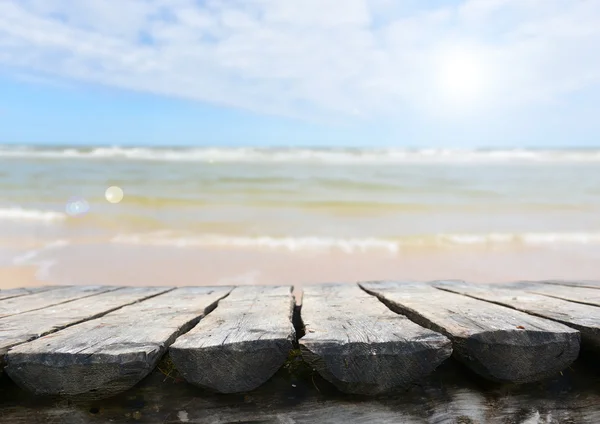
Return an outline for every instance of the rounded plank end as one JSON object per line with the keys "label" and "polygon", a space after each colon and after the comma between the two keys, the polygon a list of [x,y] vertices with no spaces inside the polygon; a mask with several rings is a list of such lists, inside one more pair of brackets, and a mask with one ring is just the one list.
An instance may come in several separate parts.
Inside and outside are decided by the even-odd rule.
{"label": "rounded plank end", "polygon": [[6,358],[7,364],[5,370],[9,377],[22,388],[37,395],[46,396],[59,395],[69,397],[83,397],[97,399],[109,397],[129,389],[133,387],[154,369],[165,349],[156,345],[148,345],[139,350],[113,354],[74,354],[70,353],[62,354],[53,353],[51,358],[45,354],[9,353]]}
{"label": "rounded plank end", "polygon": [[450,340],[441,335],[434,334],[419,341],[392,341],[380,343],[366,343],[362,342],[344,343],[312,341],[308,338],[300,340],[300,348],[304,360],[322,376],[343,392],[364,395],[379,395],[398,389],[404,388],[430,374],[452,354],[452,346]]}
{"label": "rounded plank end", "polygon": [[538,381],[552,376],[567,368],[578,358],[580,347],[580,333],[576,331],[570,331],[562,333],[556,332],[552,333],[534,330],[517,329],[510,330],[479,333],[467,338],[453,338],[455,356],[472,370],[483,377],[493,381],[507,383],[528,383]]}
{"label": "rounded plank end", "polygon": [[172,345],[169,351],[173,363],[186,381],[199,387],[224,394],[248,392],[257,388],[269,380],[284,364],[293,345],[289,338],[281,338],[279,339],[268,339],[209,346],[203,348],[193,347],[189,348],[180,342]]}
{"label": "rounded plank end", "polygon": [[[400,282],[390,282],[383,284],[368,284],[370,291],[384,301],[395,312],[403,314],[418,324],[444,334],[452,340],[455,358],[483,377],[496,382],[517,383],[528,383],[538,381],[554,375],[571,365],[579,355],[581,336],[579,331],[559,323],[494,303],[495,293],[480,286],[459,282],[436,282],[433,287]],[[478,299],[482,295],[468,296],[470,286],[478,293],[486,293],[486,300]],[[506,296],[518,296],[514,291]]]}

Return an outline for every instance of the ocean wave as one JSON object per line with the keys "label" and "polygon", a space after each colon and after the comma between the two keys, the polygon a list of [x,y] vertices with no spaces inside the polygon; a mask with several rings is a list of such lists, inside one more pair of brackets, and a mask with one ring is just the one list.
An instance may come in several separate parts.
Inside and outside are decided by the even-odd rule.
{"label": "ocean wave", "polygon": [[65,214],[53,211],[46,211],[31,209],[25,209],[18,207],[10,207],[8,208],[0,208],[0,221],[29,222],[37,222],[48,223],[65,220],[67,218]]}
{"label": "ocean wave", "polygon": [[37,258],[41,253],[47,250],[51,250],[64,247],[69,245],[69,242],[61,239],[62,240],[56,240],[52,242],[46,244],[40,248],[36,249],[30,250],[17,256],[13,258],[13,264],[18,265],[22,265],[31,264],[33,259]]}
{"label": "ocean wave", "polygon": [[21,266],[26,265],[32,265],[37,267],[36,278],[41,281],[44,281],[48,279],[50,273],[50,269],[55,265],[57,261],[53,259],[39,259],[45,252],[65,247],[71,244],[66,240],[56,240],[49,243],[40,248],[31,250],[13,258],[12,262],[15,265]]}
{"label": "ocean wave", "polygon": [[155,234],[146,235],[121,235],[113,238],[112,242],[117,244],[183,247],[243,248],[262,248],[278,250],[287,250],[293,252],[307,250],[329,250],[333,249],[340,250],[346,253],[363,252],[370,250],[386,250],[395,253],[398,249],[397,242],[373,238],[366,238],[362,239],[354,238],[344,239],[320,237],[251,237],[210,235],[193,237],[172,237]]}
{"label": "ocean wave", "polygon": [[527,245],[531,246],[538,245],[565,244],[600,244],[600,233],[578,232],[572,233],[500,233],[478,234],[443,234],[436,237],[440,244],[473,245],[479,245],[486,244],[490,245],[497,244],[505,244],[509,243]]}
{"label": "ocean wave", "polygon": [[395,239],[371,238],[355,238],[307,237],[231,236],[213,235],[191,236],[175,236],[163,233],[118,235],[110,241],[115,244],[157,246],[185,248],[196,247],[212,248],[257,249],[282,250],[291,252],[302,251],[340,251],[344,253],[352,253],[374,251],[386,251],[394,254],[399,252],[402,248],[419,247],[423,248],[434,247],[471,246],[491,246],[512,244],[528,246],[542,246],[572,244],[600,244],[600,233],[499,233],[477,234],[441,234],[418,236],[412,236]]}
{"label": "ocean wave", "polygon": [[462,163],[561,163],[600,162],[600,150],[538,150],[516,149],[483,150],[451,149],[349,149],[271,148],[160,148],[122,147],[72,148],[12,147],[5,146],[0,148],[0,158],[63,159],[129,160],[171,162],[236,163],[270,163],[347,164]]}

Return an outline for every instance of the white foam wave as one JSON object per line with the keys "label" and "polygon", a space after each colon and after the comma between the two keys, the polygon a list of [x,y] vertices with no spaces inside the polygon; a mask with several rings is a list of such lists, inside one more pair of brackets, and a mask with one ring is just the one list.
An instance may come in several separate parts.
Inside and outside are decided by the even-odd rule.
{"label": "white foam wave", "polygon": [[129,147],[66,148],[1,147],[0,158],[67,159],[103,159],[178,162],[230,163],[302,163],[343,164],[462,163],[561,163],[600,162],[600,150],[538,150],[516,149],[491,150],[441,149],[326,149],[292,148],[287,149],[273,148],[182,148],[177,149]]}
{"label": "white foam wave", "polygon": [[281,238],[271,237],[238,237],[211,235],[192,237],[169,237],[154,235],[121,235],[112,239],[113,243],[121,244],[184,247],[246,248],[262,248],[278,250],[287,250],[292,252],[306,250],[328,250],[335,249],[346,253],[363,252],[376,249],[395,252],[399,249],[396,242],[373,238],[359,239],[342,239],[318,237],[285,237]]}
{"label": "white foam wave", "polygon": [[552,246],[568,244],[600,244],[600,233],[500,233],[478,234],[442,234],[422,236],[415,236],[397,239],[365,238],[294,237],[270,237],[266,236],[256,237],[211,235],[180,237],[168,235],[164,233],[139,235],[141,234],[121,235],[113,238],[112,242],[118,244],[175,247],[183,248],[192,247],[284,250],[292,252],[301,251],[338,251],[346,253],[352,253],[374,251],[386,251],[393,254],[398,253],[403,247],[419,247],[486,246],[512,244],[530,246]]}
{"label": "white foam wave", "polygon": [[48,223],[65,220],[66,216],[65,214],[53,211],[46,211],[30,209],[26,209],[19,207],[9,207],[7,208],[0,208],[0,221],[27,222],[35,222]]}
{"label": "white foam wave", "polygon": [[528,245],[574,244],[600,244],[600,233],[574,232],[576,233],[501,233],[479,234],[447,234],[436,236],[439,244],[471,245],[492,244],[505,244],[510,243]]}
{"label": "white foam wave", "polygon": [[56,264],[56,260],[44,258],[40,259],[43,254],[48,251],[58,249],[69,245],[70,243],[65,240],[56,240],[49,243],[38,249],[33,249],[13,258],[13,265],[33,265],[37,267],[36,278],[39,280],[43,281],[48,278],[50,269]]}
{"label": "white foam wave", "polygon": [[13,264],[18,265],[30,264],[32,260],[38,257],[40,253],[45,251],[59,248],[64,247],[69,245],[69,242],[65,240],[56,240],[49,243],[38,249],[33,249],[13,258]]}

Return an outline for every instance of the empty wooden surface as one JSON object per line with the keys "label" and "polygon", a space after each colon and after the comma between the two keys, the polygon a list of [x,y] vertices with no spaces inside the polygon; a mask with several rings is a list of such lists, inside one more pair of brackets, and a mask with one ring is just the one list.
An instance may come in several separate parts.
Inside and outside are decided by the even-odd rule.
{"label": "empty wooden surface", "polygon": [[[507,288],[512,289],[525,291],[530,293],[539,294],[569,301],[596,306],[600,306],[600,290],[592,288],[582,287],[571,287],[554,284],[550,284],[526,282],[522,282],[522,283],[510,284],[506,286]],[[500,285],[499,287],[505,287],[504,285]]]}
{"label": "empty wooden surface", "polygon": [[109,396],[130,388],[152,371],[161,357],[178,336],[192,328],[200,318],[215,307],[218,301],[229,293],[232,287],[184,287],[122,308],[96,319],[79,324],[12,349],[6,356],[8,364],[6,370],[10,377],[21,386],[37,394],[88,395],[96,397]]}
{"label": "empty wooden surface", "polygon": [[0,319],[0,369],[3,368],[5,355],[9,348],[30,341],[47,334],[57,331],[74,324],[100,316],[123,306],[166,291],[166,288],[116,288],[119,289],[91,297],[87,297],[70,302],[61,304]]}
{"label": "empty wooden surface", "polygon": [[598,289],[600,289],[600,281],[584,280],[545,280],[543,281],[538,281],[538,283],[548,284],[555,285],[563,286],[580,287]]}
{"label": "empty wooden surface", "polygon": [[354,284],[309,285],[304,288],[301,315],[306,334],[299,340],[303,358],[326,379],[345,392],[371,395],[385,392],[398,387],[404,387],[429,374],[451,355],[451,342],[442,335],[422,327],[391,311],[374,297],[367,294]]}
{"label": "empty wooden surface", "polygon": [[[470,284],[465,282],[455,281],[440,281],[432,284],[436,287],[506,306],[535,315],[557,321],[576,329],[581,332],[583,346],[600,352],[600,307],[577,303],[534,293],[528,291],[495,285]],[[574,288],[566,288],[570,291]]]}
{"label": "empty wooden surface", "polygon": [[59,288],[64,288],[60,286],[41,286],[43,287],[21,288],[2,290],[0,290],[0,300],[3,300],[42,292]]}
{"label": "empty wooden surface", "polygon": [[117,289],[119,287],[99,286],[71,286],[53,290],[41,291],[25,296],[14,297],[0,301],[0,319],[6,317],[40,309],[90,296],[96,295]]}
{"label": "empty wooden surface", "polygon": [[292,286],[248,286],[235,288],[228,297],[222,300],[216,309],[189,332],[179,338],[170,348],[170,355],[176,367],[187,381],[199,386],[223,393],[232,393],[252,390],[264,383],[283,365],[293,345],[295,338],[295,332],[292,322],[294,299],[291,293]]}
{"label": "empty wooden surface", "polygon": [[455,356],[473,370],[486,378],[497,381],[522,383],[539,380],[550,376],[568,367],[579,355],[580,335],[578,331],[561,324],[512,309],[461,295],[443,291],[422,283],[396,282],[369,282],[360,284],[367,291],[379,297],[395,311],[404,314],[414,321],[424,326],[440,332],[452,339]]}

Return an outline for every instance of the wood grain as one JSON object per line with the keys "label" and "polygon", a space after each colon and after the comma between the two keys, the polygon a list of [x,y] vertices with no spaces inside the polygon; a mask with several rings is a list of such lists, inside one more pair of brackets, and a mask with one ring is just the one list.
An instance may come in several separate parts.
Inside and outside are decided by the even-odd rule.
{"label": "wood grain", "polygon": [[506,286],[506,288],[524,291],[535,294],[539,294],[556,298],[589,305],[600,306],[600,290],[586,287],[571,287],[553,284],[549,284],[528,282],[522,282]]}
{"label": "wood grain", "polygon": [[86,395],[96,397],[110,396],[130,388],[151,372],[161,357],[178,336],[192,328],[204,315],[215,307],[218,301],[230,292],[231,287],[184,287],[119,309],[96,319],[79,324],[14,348],[6,355],[7,363],[6,372],[19,385],[36,394],[51,395]]}
{"label": "wood grain", "polygon": [[584,304],[575,303],[568,301],[534,293],[524,290],[515,290],[514,286],[482,285],[456,281],[440,281],[432,283],[435,287],[494,303],[506,306],[531,314],[556,321],[579,330],[581,334],[583,347],[592,350],[600,351],[600,308]]}
{"label": "wood grain", "polygon": [[520,383],[536,381],[553,375],[569,366],[579,355],[580,335],[578,331],[558,323],[533,316],[523,312],[453,293],[443,291],[422,283],[398,282],[369,282],[360,284],[364,289],[380,298],[392,309],[407,316],[412,320],[424,326],[440,332],[452,339],[455,357],[474,371],[484,377],[495,381]]}
{"label": "wood grain", "polygon": [[170,348],[170,355],[176,367],[187,381],[198,386],[223,393],[232,393],[248,391],[255,389],[267,381],[284,363],[293,345],[295,338],[295,332],[292,322],[294,303],[291,286],[249,286],[235,288],[228,297],[220,302],[218,308],[205,318],[192,330],[179,338]]}
{"label": "wood grain", "polygon": [[546,284],[575,287],[589,288],[596,289],[600,289],[600,281],[586,280],[545,280],[540,282]]}
{"label": "wood grain", "polygon": [[355,284],[329,284],[304,287],[301,315],[305,328],[305,334],[299,341],[304,359],[326,379],[345,392],[372,395],[387,392],[398,387],[405,387],[431,373],[451,355],[451,343],[446,337],[422,327],[391,311],[375,298],[368,295]]}
{"label": "wood grain", "polygon": [[0,319],[0,370],[4,367],[4,356],[11,347],[27,342],[86,320],[92,319],[126,305],[169,290],[165,288],[123,288],[95,296],[82,298],[69,303],[65,303]]}
{"label": "wood grain", "polygon": [[44,290],[25,296],[13,297],[0,302],[0,319],[10,316],[41,309],[83,298],[100,294],[118,289],[118,287],[102,286],[71,286],[52,290]]}
{"label": "wood grain", "polygon": [[259,424],[527,424],[596,424],[600,422],[600,394],[598,390],[600,371],[591,364],[576,361],[574,365],[551,379],[539,383],[524,385],[502,385],[486,382],[452,360],[447,360],[432,374],[407,390],[391,395],[374,398],[342,394],[316,374],[306,380],[295,378],[284,369],[252,393],[226,395],[205,391],[184,382],[177,382],[156,371],[129,391],[106,400],[75,402],[68,400],[35,397],[19,389],[7,379],[0,380],[0,422],[10,424],[98,424],[102,423],[125,424],[231,424],[236,423]]}
{"label": "wood grain", "polygon": [[40,286],[42,287],[18,288],[12,289],[0,290],[0,301],[2,300],[33,294],[65,287],[66,286]]}

